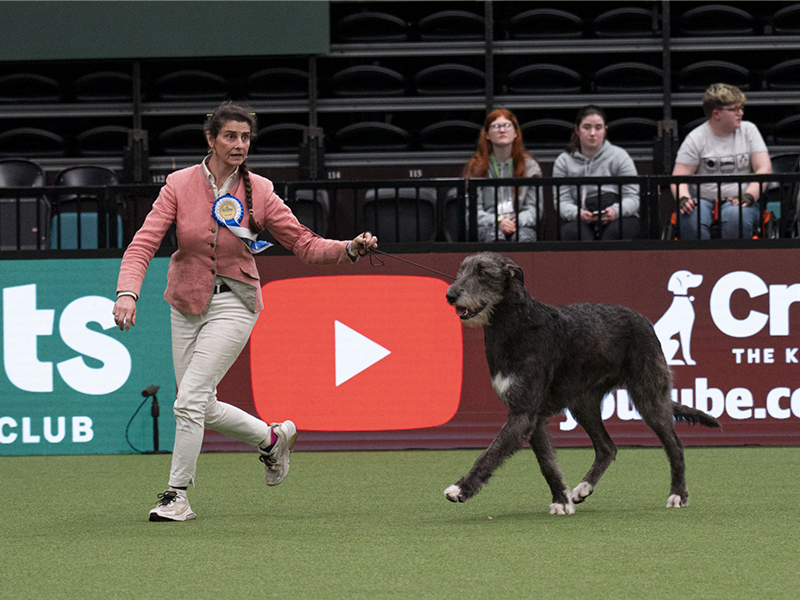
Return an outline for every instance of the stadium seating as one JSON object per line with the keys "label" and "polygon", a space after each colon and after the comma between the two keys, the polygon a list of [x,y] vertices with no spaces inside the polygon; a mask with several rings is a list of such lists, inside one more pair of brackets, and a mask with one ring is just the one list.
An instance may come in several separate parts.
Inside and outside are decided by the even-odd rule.
{"label": "stadium seating", "polygon": [[[0,196],[0,250],[38,249],[47,248],[48,226],[51,206],[44,196]],[[43,186],[45,181],[44,172],[37,164],[26,160],[10,159],[0,161],[0,188],[35,188]]]}

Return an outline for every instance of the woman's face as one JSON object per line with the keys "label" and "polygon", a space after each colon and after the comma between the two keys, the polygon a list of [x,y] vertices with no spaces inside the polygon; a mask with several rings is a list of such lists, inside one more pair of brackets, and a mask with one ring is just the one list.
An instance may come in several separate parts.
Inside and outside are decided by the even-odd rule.
{"label": "woman's face", "polygon": [[216,137],[212,137],[210,133],[206,133],[208,143],[213,153],[213,157],[221,163],[234,168],[239,166],[246,160],[251,141],[251,132],[250,125],[245,122],[231,120],[224,123]]}
{"label": "woman's face", "polygon": [[603,118],[599,115],[595,114],[590,114],[582,119],[576,130],[582,150],[598,151],[604,142],[607,128]]}
{"label": "woman's face", "polygon": [[493,147],[511,145],[518,135],[512,122],[504,116],[500,116],[491,123],[488,128],[487,137]]}

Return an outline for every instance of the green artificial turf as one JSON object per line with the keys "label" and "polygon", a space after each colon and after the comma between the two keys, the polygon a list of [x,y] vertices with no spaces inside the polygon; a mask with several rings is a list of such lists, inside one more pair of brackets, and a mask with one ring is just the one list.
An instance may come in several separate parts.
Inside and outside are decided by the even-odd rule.
{"label": "green artificial turf", "polygon": [[[464,505],[448,503],[442,492],[470,468],[479,451],[426,451],[293,454],[291,474],[280,487],[266,488],[255,453],[213,453],[200,456],[198,486],[188,494],[198,520],[182,523],[149,523],[146,517],[167,477],[170,456],[0,457],[2,516],[0,523],[0,598],[146,598],[421,599],[467,598],[750,599],[797,599],[800,595],[800,518],[798,514],[800,448],[687,448],[690,507],[666,510],[669,482],[668,465],[663,450],[623,448],[593,495],[568,517],[548,515],[549,494],[531,452],[525,449],[508,461],[482,492]],[[590,449],[561,449],[558,456],[569,485],[576,485],[592,462]]]}

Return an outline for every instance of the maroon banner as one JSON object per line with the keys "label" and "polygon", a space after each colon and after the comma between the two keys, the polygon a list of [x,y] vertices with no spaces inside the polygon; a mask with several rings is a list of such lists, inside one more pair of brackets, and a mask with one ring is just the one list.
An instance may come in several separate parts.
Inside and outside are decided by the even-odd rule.
{"label": "maroon banner", "polygon": [[[317,267],[303,264],[292,256],[258,256],[266,306],[249,344],[219,388],[219,397],[269,421],[292,418],[301,430],[297,449],[373,449],[486,447],[504,422],[506,412],[492,388],[480,329],[463,328],[444,296],[449,281],[387,256],[379,269],[363,259],[353,266]],[[527,290],[545,303],[597,302],[622,304],[640,312],[652,322],[674,374],[673,400],[707,411],[722,422],[722,431],[677,424],[678,433],[687,445],[800,444],[800,269],[797,250],[707,250],[693,251],[503,252],[523,268]],[[641,421],[622,388],[606,396],[602,414],[611,437],[620,445],[658,445],[658,440]],[[556,446],[588,446],[589,438],[568,413],[553,419],[550,428]],[[403,258],[454,276],[465,253],[403,254]],[[240,446],[226,438],[208,431],[205,449],[234,449]]]}

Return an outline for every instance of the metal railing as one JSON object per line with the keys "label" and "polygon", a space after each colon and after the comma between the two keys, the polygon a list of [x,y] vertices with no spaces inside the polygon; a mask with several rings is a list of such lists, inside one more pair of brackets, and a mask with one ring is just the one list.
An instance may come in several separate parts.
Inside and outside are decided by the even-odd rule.
{"label": "metal railing", "polygon": [[[493,239],[517,241],[520,234],[503,235],[496,217],[487,222],[486,214],[498,214],[502,199],[510,200],[513,211],[507,215],[517,219],[526,206],[532,208],[537,241],[564,240],[562,210],[572,198],[610,198],[605,203],[622,216],[625,199],[638,194],[638,227],[634,235],[620,227],[615,239],[681,239],[680,200],[670,192],[676,185],[686,183],[693,197],[703,196],[703,185],[710,185],[721,198],[724,184],[736,185],[736,197],[742,197],[747,183],[760,184],[758,238],[798,238],[797,220],[800,173],[767,174],[718,177],[643,175],[623,178],[599,177],[464,180],[456,178],[367,181],[314,181],[275,183],[276,193],[282,197],[304,225],[323,236],[346,239],[364,230],[371,230],[385,243],[455,242],[478,241],[481,226],[493,229]],[[125,248],[143,222],[162,186],[147,184],[98,187],[78,187],[0,188],[0,250]],[[743,224],[744,208],[739,204],[738,238],[749,237]],[[177,243],[173,233],[168,235],[163,245],[173,248]],[[599,201],[591,210],[600,218],[605,206]],[[584,239],[579,227],[576,239]]]}

